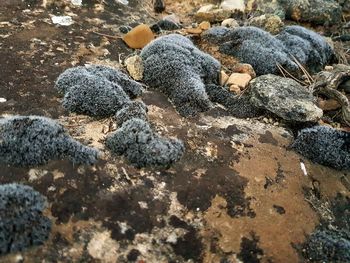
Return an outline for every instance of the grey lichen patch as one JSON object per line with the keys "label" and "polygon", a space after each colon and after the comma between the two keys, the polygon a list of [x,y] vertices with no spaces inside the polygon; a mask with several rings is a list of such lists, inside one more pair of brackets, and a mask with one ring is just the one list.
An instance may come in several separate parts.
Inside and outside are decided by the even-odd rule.
{"label": "grey lichen patch", "polygon": [[341,170],[350,170],[350,136],[348,132],[336,130],[332,128],[324,126],[316,126],[314,127],[301,130],[296,139],[291,146],[296,151],[307,158],[314,162],[335,168]]}
{"label": "grey lichen patch", "polygon": [[250,93],[250,103],[256,107],[266,110],[288,121],[301,122],[317,121],[322,117],[323,113],[321,109],[316,106],[315,99],[311,92],[293,79],[276,76],[272,74],[269,74],[260,76],[251,81],[249,93]]}
{"label": "grey lichen patch", "polygon": [[124,155],[129,161],[132,164],[139,168],[147,166],[159,166],[168,167],[180,159],[184,151],[184,146],[182,142],[176,139],[168,139],[160,136],[152,130],[148,122],[138,118],[135,118],[125,121],[122,126],[114,133],[107,137],[106,144],[111,151],[118,155]]}
{"label": "grey lichen patch", "polygon": [[4,185],[0,185],[0,255],[23,250],[26,248],[33,246],[41,245],[48,239],[51,228],[51,221],[46,217],[42,213],[46,206],[46,198],[32,188],[28,186],[16,184],[6,184]]}
{"label": "grey lichen patch", "polygon": [[231,55],[237,58],[242,62],[251,64],[258,75],[262,75],[272,73],[280,73],[277,63],[286,69],[291,72],[296,72],[300,69],[294,59],[295,58],[312,72],[319,72],[326,64],[330,62],[333,56],[333,50],[323,37],[316,33],[300,26],[286,26],[278,35],[274,36],[264,30],[254,27],[243,27],[234,29],[230,29],[219,27],[208,30],[204,35],[204,39],[215,44],[219,44],[221,53]]}
{"label": "grey lichen patch", "polygon": [[55,87],[59,92],[64,94],[63,105],[69,111],[92,116],[103,117],[113,115],[125,105],[130,102],[130,98],[134,98],[141,95],[142,91],[141,84],[136,82],[120,71],[109,67],[97,65],[91,65],[93,66],[71,68],[62,73],[57,80]]}
{"label": "grey lichen patch", "polygon": [[144,65],[144,80],[149,86],[162,92],[167,95],[170,100],[175,106],[178,112],[183,116],[193,116],[199,113],[207,110],[211,107],[211,103],[205,90],[205,84],[217,84],[219,79],[220,63],[215,59],[209,55],[204,53],[195,47],[193,43],[188,38],[175,34],[171,34],[159,38],[153,41],[142,50],[141,55]]}
{"label": "grey lichen patch", "polygon": [[70,137],[62,126],[53,120],[48,118],[36,116],[15,116],[7,118],[0,119],[0,163],[18,166],[34,166],[46,164],[48,161],[58,159],[67,158],[76,164],[92,164],[96,162],[98,157],[98,151],[92,148],[83,145]]}

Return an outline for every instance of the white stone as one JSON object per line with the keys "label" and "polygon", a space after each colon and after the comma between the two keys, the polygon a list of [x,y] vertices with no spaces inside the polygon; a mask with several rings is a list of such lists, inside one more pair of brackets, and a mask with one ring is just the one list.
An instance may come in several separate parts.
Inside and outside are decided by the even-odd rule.
{"label": "white stone", "polygon": [[225,0],[220,4],[220,8],[222,8],[224,10],[228,10],[235,11],[235,10],[243,12],[245,11],[245,7],[244,0]]}
{"label": "white stone", "polygon": [[67,16],[52,16],[51,19],[54,24],[57,24],[63,26],[69,26],[73,24],[74,22],[72,18],[73,17]]}
{"label": "white stone", "polygon": [[0,103],[3,103],[7,101],[5,98],[0,98]]}
{"label": "white stone", "polygon": [[239,25],[238,23],[235,19],[231,18],[227,18],[229,19],[224,19],[226,20],[222,21],[221,25],[225,27],[235,28],[240,26]]}
{"label": "white stone", "polygon": [[215,6],[213,4],[209,4],[204,6],[203,6],[196,12],[199,13],[205,13],[209,12],[214,9]]}
{"label": "white stone", "polygon": [[71,0],[71,3],[76,6],[81,6],[82,4],[82,0]]}

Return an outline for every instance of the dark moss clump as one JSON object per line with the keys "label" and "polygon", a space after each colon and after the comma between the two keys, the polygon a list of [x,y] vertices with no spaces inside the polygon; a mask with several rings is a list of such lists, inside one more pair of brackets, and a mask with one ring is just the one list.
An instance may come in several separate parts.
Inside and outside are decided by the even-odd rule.
{"label": "dark moss clump", "polygon": [[125,105],[130,102],[130,98],[134,98],[141,95],[142,91],[141,85],[130,78],[122,72],[109,67],[97,65],[85,67],[77,67],[68,69],[60,75],[56,82],[55,86],[59,92],[64,94],[63,105],[68,111],[94,116],[103,117],[113,115]]}
{"label": "dark moss clump", "polygon": [[312,31],[300,26],[286,26],[280,34],[274,36],[264,30],[254,27],[242,27],[235,29],[229,29],[221,27],[213,28],[207,31],[204,35],[204,39],[213,43],[218,44],[221,52],[236,57],[242,62],[251,64],[258,75],[262,75],[271,73],[276,74],[280,73],[277,62],[290,72],[295,72],[299,71],[299,67],[293,58],[294,57],[310,71],[314,73],[320,71],[328,63],[333,59],[333,51],[331,47],[322,36]]}
{"label": "dark moss clump", "polygon": [[218,103],[226,107],[229,113],[234,116],[240,118],[250,118],[260,116],[263,112],[263,110],[257,108],[249,102],[249,96],[245,95],[241,96],[235,95],[229,91],[225,88],[217,85],[212,84],[206,86],[206,91],[209,97],[212,102]]}
{"label": "dark moss clump", "polygon": [[145,121],[149,120],[148,119],[147,116],[147,112],[148,110],[146,106],[143,102],[139,101],[133,101],[125,106],[125,107],[116,113],[115,118],[118,126],[120,126],[125,122],[128,120],[135,118],[141,119]]}
{"label": "dark moss clump", "polygon": [[51,221],[46,217],[42,213],[46,206],[46,198],[28,186],[16,184],[7,184],[3,185],[0,185],[0,255],[23,250],[26,248],[33,246],[41,245],[48,239],[51,229]]}
{"label": "dark moss clump", "polygon": [[175,106],[178,112],[183,116],[193,116],[200,112],[206,111],[211,107],[211,103],[205,90],[205,85],[210,84],[218,84],[220,68],[220,63],[215,59],[209,55],[204,53],[194,46],[194,45],[188,38],[175,34],[171,34],[159,38],[153,41],[142,50],[141,55],[144,65],[144,80],[146,84],[166,94],[171,101]]}
{"label": "dark moss clump", "polygon": [[329,209],[332,212],[333,216],[321,220],[321,223],[312,234],[308,237],[307,242],[304,243],[302,247],[303,256],[307,259],[313,262],[350,262],[350,198],[339,193],[336,198],[331,201],[331,205]]}
{"label": "dark moss clump", "polygon": [[304,129],[299,133],[296,139],[291,146],[297,152],[314,162],[341,170],[346,170],[350,169],[350,134],[344,131],[340,131],[329,127],[323,126],[315,126],[315,127]]}
{"label": "dark moss clump", "polygon": [[97,162],[98,151],[92,148],[84,146],[69,136],[61,125],[51,119],[37,116],[16,116],[14,117],[0,119],[0,163],[22,166],[33,166],[46,164],[50,160],[66,158],[70,159],[74,164],[91,164]]}
{"label": "dark moss clump", "polygon": [[304,256],[313,262],[350,262],[350,238],[349,233],[344,231],[330,230],[318,229],[310,236],[304,248],[305,252]]}
{"label": "dark moss clump", "polygon": [[118,155],[123,155],[128,159],[130,163],[138,168],[149,166],[164,167],[168,167],[180,159],[184,151],[184,146],[182,142],[176,139],[166,139],[156,134],[151,128],[148,122],[138,118],[135,118],[125,121],[122,126],[114,133],[107,137],[106,144],[111,151]]}

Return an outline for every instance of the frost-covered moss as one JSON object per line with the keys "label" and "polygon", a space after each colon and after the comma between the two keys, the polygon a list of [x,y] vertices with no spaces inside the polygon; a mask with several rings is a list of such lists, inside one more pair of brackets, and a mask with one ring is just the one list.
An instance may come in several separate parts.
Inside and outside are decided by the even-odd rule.
{"label": "frost-covered moss", "polygon": [[3,185],[0,185],[0,255],[23,250],[29,247],[43,244],[48,239],[51,228],[51,221],[46,217],[42,213],[46,206],[46,198],[32,188],[28,186],[16,184],[7,184]]}
{"label": "frost-covered moss", "polygon": [[183,116],[193,116],[200,112],[204,112],[210,108],[211,103],[205,90],[205,85],[210,84],[218,84],[220,68],[221,66],[217,60],[196,48],[190,40],[180,35],[175,34],[171,34],[159,38],[153,41],[142,50],[141,55],[144,65],[144,80],[149,86],[162,92],[167,95],[170,100],[175,106],[178,112]]}
{"label": "frost-covered moss", "polygon": [[316,72],[322,69],[328,63],[333,59],[333,51],[331,47],[322,36],[312,31],[300,26],[286,26],[279,35],[274,36],[264,30],[254,27],[242,27],[233,29],[229,29],[221,27],[215,27],[207,31],[204,35],[204,39],[213,43],[218,44],[221,52],[236,57],[242,62],[251,64],[258,75],[262,75],[272,73],[280,73],[277,62],[290,72],[295,72],[299,69],[297,64],[293,58],[294,57],[311,72]]}
{"label": "frost-covered moss", "polygon": [[296,139],[292,144],[292,148],[299,153],[314,162],[335,168],[341,170],[346,170],[350,169],[350,134],[344,131],[340,131],[329,127],[323,126],[317,126],[301,130]]}
{"label": "frost-covered moss", "polygon": [[124,122],[122,126],[114,133],[107,137],[106,144],[111,151],[118,155],[124,155],[131,164],[139,168],[149,166],[153,166],[168,167],[180,159],[184,151],[184,146],[182,142],[176,139],[168,139],[160,136],[152,130],[148,122],[138,118],[134,118]]}
{"label": "frost-covered moss", "polygon": [[142,89],[141,85],[120,71],[109,67],[97,65],[90,66],[84,67],[81,66],[68,69],[59,76],[55,86],[60,93],[64,94],[63,105],[68,111],[100,117],[110,116],[114,114],[126,104],[130,102],[130,98],[134,98],[142,94]]}
{"label": "frost-covered moss", "polygon": [[125,122],[128,120],[135,118],[141,119],[145,121],[147,121],[148,120],[147,115],[147,111],[148,111],[146,106],[143,102],[139,101],[133,101],[125,106],[124,108],[117,112],[118,113],[114,116],[118,126],[120,126]]}
{"label": "frost-covered moss", "polygon": [[91,164],[97,162],[98,151],[92,148],[83,145],[72,138],[68,135],[62,126],[53,120],[47,118],[35,116],[16,116],[7,118],[0,119],[0,163],[18,166],[33,166],[46,164],[50,160],[66,158],[77,164]]}

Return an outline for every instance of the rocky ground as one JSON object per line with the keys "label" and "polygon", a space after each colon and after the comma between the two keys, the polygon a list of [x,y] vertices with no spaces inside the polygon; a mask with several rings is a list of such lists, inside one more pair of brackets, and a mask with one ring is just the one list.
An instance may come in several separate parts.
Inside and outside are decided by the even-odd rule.
{"label": "rocky ground", "polygon": [[[24,168],[0,163],[0,184],[19,183],[31,186],[48,199],[48,206],[44,213],[53,223],[49,239],[42,246],[34,246],[22,251],[0,255],[0,262],[323,262],[350,262],[349,254],[340,255],[332,250],[343,251],[350,247],[349,231],[350,184],[349,169],[340,169],[336,165],[320,166],[290,148],[300,129],[318,124],[343,131],[349,131],[346,84],[350,78],[347,74],[350,56],[349,27],[350,15],[348,2],[310,1],[318,7],[314,15],[304,8],[304,1],[276,6],[276,1],[249,1],[230,12],[213,6],[204,12],[196,12],[209,3],[202,1],[165,1],[166,10],[162,13],[155,13],[152,1],[85,0],[81,1],[1,0],[0,6],[0,112],[3,118],[14,115],[38,115],[55,119],[78,141],[101,151],[102,158],[94,165],[74,165],[67,160],[51,161],[45,165]],[[223,42],[213,44],[204,37],[209,30],[225,21],[232,27],[254,25],[274,34],[280,33],[285,25],[302,25],[327,37],[336,55],[316,72],[298,74],[291,69],[274,74],[297,79],[287,87],[296,86],[304,90],[295,95],[295,89],[271,91],[273,102],[278,101],[280,92],[286,92],[278,107],[273,103],[256,103],[263,112],[257,116],[239,117],[220,104],[195,116],[182,116],[164,94],[143,84],[145,91],[141,98],[148,108],[148,117],[153,129],[161,135],[180,139],[184,142],[185,152],[182,158],[169,168],[135,168],[124,157],[113,155],[105,146],[105,138],[118,128],[113,117],[92,117],[67,111],[62,105],[62,95],[54,88],[57,77],[65,70],[74,66],[89,64],[100,64],[127,71],[124,63],[127,58],[140,54],[140,49],[133,49],[124,41],[120,26],[153,25],[166,16],[175,13],[183,28],[157,31],[156,37],[176,32],[189,37],[202,50],[209,53],[221,63],[224,79],[235,73],[226,84],[228,90],[243,97],[264,84],[251,67],[238,64],[239,58],[221,53],[219,47]],[[314,95],[306,94],[307,87],[317,89],[323,78],[315,73],[322,70],[335,78],[340,71],[347,75],[336,88],[343,85],[343,90],[334,96],[329,96],[329,91]],[[321,248],[315,248],[310,241],[320,231],[337,231],[345,233],[342,239],[336,235],[318,239]],[[69,15],[74,22],[66,26],[53,23],[53,16]],[[294,103],[308,110],[301,117],[287,108]],[[345,140],[343,155],[348,156],[350,142]],[[277,80],[270,76],[272,84],[291,80]],[[332,63],[345,64],[340,69]],[[271,8],[278,13],[269,12]]]}

